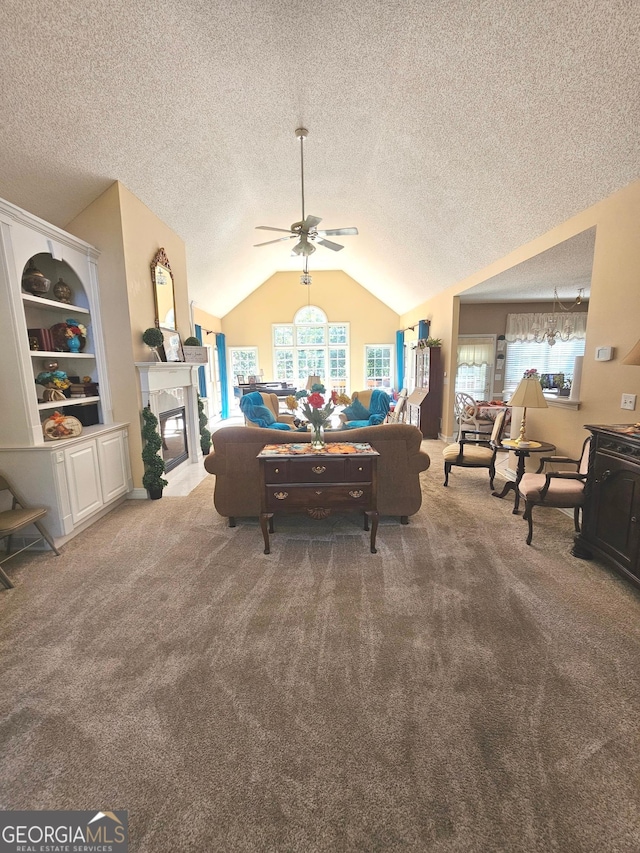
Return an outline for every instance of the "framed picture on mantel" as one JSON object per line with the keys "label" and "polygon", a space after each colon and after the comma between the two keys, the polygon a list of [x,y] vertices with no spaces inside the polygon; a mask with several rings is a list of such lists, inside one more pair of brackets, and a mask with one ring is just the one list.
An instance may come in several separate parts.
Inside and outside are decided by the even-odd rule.
{"label": "framed picture on mantel", "polygon": [[163,337],[163,346],[159,348],[162,361],[171,362],[184,362],[184,356],[180,336],[177,331],[172,330],[160,327]]}

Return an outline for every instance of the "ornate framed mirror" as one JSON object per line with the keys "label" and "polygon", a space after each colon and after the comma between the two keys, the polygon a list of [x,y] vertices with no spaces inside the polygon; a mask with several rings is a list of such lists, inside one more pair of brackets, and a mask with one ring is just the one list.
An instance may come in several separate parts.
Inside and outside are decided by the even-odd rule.
{"label": "ornate framed mirror", "polygon": [[151,262],[151,274],[154,292],[156,315],[156,323],[159,327],[176,331],[174,284],[173,275],[170,264],[165,252],[164,248],[160,248]]}

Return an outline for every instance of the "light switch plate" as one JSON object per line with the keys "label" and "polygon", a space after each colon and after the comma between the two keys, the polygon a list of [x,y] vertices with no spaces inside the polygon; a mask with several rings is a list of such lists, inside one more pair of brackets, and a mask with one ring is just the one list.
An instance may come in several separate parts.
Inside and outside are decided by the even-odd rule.
{"label": "light switch plate", "polygon": [[636,405],[636,401],[637,395],[633,394],[623,394],[621,401],[621,409],[630,410],[635,410]]}

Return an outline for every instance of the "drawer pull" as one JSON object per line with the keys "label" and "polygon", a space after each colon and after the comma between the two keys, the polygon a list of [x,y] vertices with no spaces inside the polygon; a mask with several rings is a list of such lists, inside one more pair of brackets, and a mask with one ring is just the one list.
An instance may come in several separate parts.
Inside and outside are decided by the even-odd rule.
{"label": "drawer pull", "polygon": [[315,490],[315,494],[319,496],[323,493],[322,490]]}
{"label": "drawer pull", "polygon": [[636,516],[632,516],[630,520],[632,523],[636,523],[637,522],[637,518]]}
{"label": "drawer pull", "polygon": [[601,481],[605,481],[606,480],[610,477],[612,472],[610,470],[606,470],[602,473],[601,477]]}
{"label": "drawer pull", "polygon": [[274,471],[275,469],[275,473],[279,473],[279,468],[275,468]]}
{"label": "drawer pull", "polygon": [[364,494],[363,490],[352,490],[348,492],[350,496],[355,499],[360,498]]}
{"label": "drawer pull", "polygon": [[358,471],[361,471],[359,472],[363,471],[363,467],[361,466],[359,466],[358,469]]}
{"label": "drawer pull", "polygon": [[325,472],[326,470],[326,466],[315,466],[311,469],[314,474],[318,474],[319,475]]}
{"label": "drawer pull", "polygon": [[288,496],[288,492],[284,491],[280,492],[274,492],[274,497],[279,500],[283,500],[287,498]]}

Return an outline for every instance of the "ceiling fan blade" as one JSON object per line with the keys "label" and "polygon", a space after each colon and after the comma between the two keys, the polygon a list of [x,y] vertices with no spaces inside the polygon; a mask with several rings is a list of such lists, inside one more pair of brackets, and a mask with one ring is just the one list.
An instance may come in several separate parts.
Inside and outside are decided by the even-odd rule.
{"label": "ceiling fan blade", "polygon": [[267,230],[281,232],[286,233],[290,233],[290,229],[284,229],[267,226],[256,226],[256,230]]}
{"label": "ceiling fan blade", "polygon": [[254,247],[257,247],[271,244],[279,242],[288,240],[297,235],[290,235],[286,237],[277,238],[273,240],[268,241],[257,244],[254,244]]}
{"label": "ceiling fan blade", "polygon": [[318,225],[322,221],[321,218],[312,215],[308,215],[302,224],[302,230],[307,233]]}
{"label": "ceiling fan blade", "polygon": [[316,241],[319,244],[334,251],[338,251],[344,248],[344,246],[325,239],[319,236]]}
{"label": "ceiling fan blade", "polygon": [[347,227],[349,228],[330,229],[320,230],[316,233],[321,236],[335,236],[342,235],[340,236],[351,235],[358,235],[358,229],[355,227]]}

